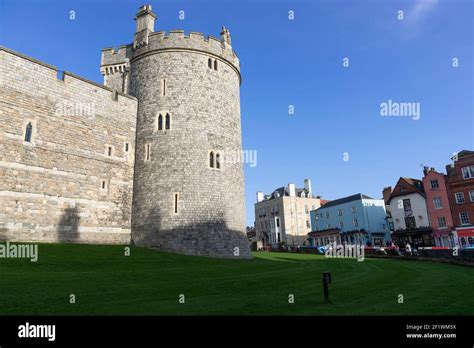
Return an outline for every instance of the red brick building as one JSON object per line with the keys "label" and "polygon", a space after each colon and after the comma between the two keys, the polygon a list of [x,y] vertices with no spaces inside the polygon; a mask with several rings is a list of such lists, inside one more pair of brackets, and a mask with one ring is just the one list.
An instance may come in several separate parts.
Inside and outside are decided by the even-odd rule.
{"label": "red brick building", "polygon": [[453,222],[455,229],[454,234],[456,243],[459,247],[464,248],[470,247],[474,248],[474,151],[464,150],[452,157],[453,164],[446,166],[446,185],[452,214]]}
{"label": "red brick building", "polygon": [[445,174],[435,171],[435,168],[425,167],[423,171],[424,175],[422,181],[426,199],[426,203],[430,225],[432,228],[432,236],[437,246],[446,246],[452,248],[455,246],[454,234],[453,233],[454,228],[448,193],[446,186]]}

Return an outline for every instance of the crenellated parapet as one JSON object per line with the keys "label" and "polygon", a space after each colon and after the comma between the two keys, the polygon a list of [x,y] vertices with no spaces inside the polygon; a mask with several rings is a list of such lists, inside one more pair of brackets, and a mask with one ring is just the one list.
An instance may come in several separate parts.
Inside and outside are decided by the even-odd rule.
{"label": "crenellated parapet", "polygon": [[203,33],[195,32],[190,32],[187,36],[183,30],[172,30],[167,33],[163,31],[154,32],[154,24],[156,17],[152,10],[151,5],[145,5],[140,8],[135,18],[136,22],[136,30],[133,43],[121,46],[117,49],[111,48],[106,48],[102,50],[101,64],[100,68],[101,73],[104,77],[104,84],[127,93],[127,75],[130,69],[130,64],[147,55],[159,53],[165,51],[191,52],[206,55],[226,63],[234,69],[240,78],[240,64],[239,59],[232,48],[230,31],[223,26],[220,33],[221,39],[211,36],[205,37]]}
{"label": "crenellated parapet", "polygon": [[183,51],[192,51],[213,56],[226,62],[233,66],[240,73],[240,63],[236,54],[233,50],[230,44],[230,35],[226,31],[226,35],[228,41],[219,39],[212,36],[205,37],[203,33],[195,32],[190,32],[187,36],[183,30],[173,30],[167,33],[163,31],[156,32],[149,35],[147,45],[143,45],[133,51],[133,60],[137,59],[141,56],[160,51],[170,50]]}
{"label": "crenellated parapet", "polygon": [[110,48],[105,48],[102,50],[101,63],[100,68],[102,75],[110,75],[116,73],[122,73],[126,71],[129,67],[130,58],[132,57],[132,49],[131,45],[122,45],[118,49]]}

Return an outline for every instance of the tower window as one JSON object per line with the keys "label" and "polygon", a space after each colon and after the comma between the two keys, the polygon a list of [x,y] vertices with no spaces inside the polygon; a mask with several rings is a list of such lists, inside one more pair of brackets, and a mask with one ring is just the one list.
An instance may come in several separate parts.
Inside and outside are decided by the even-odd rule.
{"label": "tower window", "polygon": [[214,168],[214,153],[212,150],[209,155],[209,166],[212,168]]}
{"label": "tower window", "polygon": [[212,60],[210,57],[208,60],[208,68],[212,69]]}
{"label": "tower window", "polygon": [[217,60],[214,60],[214,70],[218,71],[217,70]]}
{"label": "tower window", "polygon": [[169,130],[170,128],[170,116],[167,112],[165,119],[165,129]]}
{"label": "tower window", "polygon": [[150,161],[150,153],[151,149],[150,148],[150,144],[146,144],[145,147],[145,161]]}
{"label": "tower window", "polygon": [[99,192],[102,194],[106,194],[107,192],[107,181],[105,180],[100,180]]}
{"label": "tower window", "polygon": [[25,134],[25,141],[27,142],[31,142],[33,127],[31,123],[32,122],[29,122],[26,127]]}
{"label": "tower window", "polygon": [[127,142],[125,142],[124,149],[124,151],[128,153],[129,151],[129,143]]}
{"label": "tower window", "polygon": [[162,130],[163,128],[163,118],[161,114],[159,114],[158,119],[158,130]]}
{"label": "tower window", "polygon": [[112,156],[112,147],[110,146],[107,147],[107,152],[108,156]]}
{"label": "tower window", "polygon": [[162,96],[165,96],[166,94],[166,79],[162,79],[161,82],[161,86]]}
{"label": "tower window", "polygon": [[179,195],[178,193],[174,193],[173,205],[174,213],[177,214],[178,212],[178,205]]}
{"label": "tower window", "polygon": [[211,151],[209,154],[209,167],[212,168],[221,169],[221,154],[217,152]]}

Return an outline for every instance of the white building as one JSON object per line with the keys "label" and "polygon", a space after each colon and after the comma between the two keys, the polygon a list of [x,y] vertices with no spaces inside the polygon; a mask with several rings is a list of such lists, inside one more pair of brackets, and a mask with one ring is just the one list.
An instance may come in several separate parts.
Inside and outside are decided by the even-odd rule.
{"label": "white building", "polygon": [[256,234],[259,248],[265,245],[271,245],[275,247],[282,242],[289,246],[295,246],[302,245],[307,242],[307,233],[311,231],[310,215],[310,211],[319,208],[322,203],[320,197],[314,197],[312,191],[310,179],[305,179],[304,184],[304,188],[298,188],[293,184],[276,189],[272,194],[266,195],[262,192],[257,192],[257,202],[255,205],[255,220]]}

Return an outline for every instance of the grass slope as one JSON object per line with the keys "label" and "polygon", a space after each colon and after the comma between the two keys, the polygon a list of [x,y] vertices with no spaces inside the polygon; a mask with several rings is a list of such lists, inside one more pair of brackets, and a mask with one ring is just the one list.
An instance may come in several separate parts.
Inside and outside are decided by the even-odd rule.
{"label": "grass slope", "polygon": [[[474,268],[428,262],[370,259],[361,262],[351,259],[327,259],[321,256],[279,253],[254,253],[254,260],[228,260],[186,256],[133,247],[129,257],[124,256],[124,246],[108,246],[41,244],[39,248],[39,261],[35,263],[22,259],[0,259],[0,314],[84,314],[205,315],[257,315],[299,315],[366,314],[371,315],[394,314],[474,314],[474,297],[472,293],[474,282]],[[323,304],[321,280],[323,271],[332,271],[330,290],[331,304]],[[76,294],[76,304],[69,304],[69,294]],[[295,304],[288,304],[288,294],[295,294]],[[186,303],[181,305],[178,301],[179,294],[185,294]],[[398,304],[398,294],[404,295],[404,304]]]}

